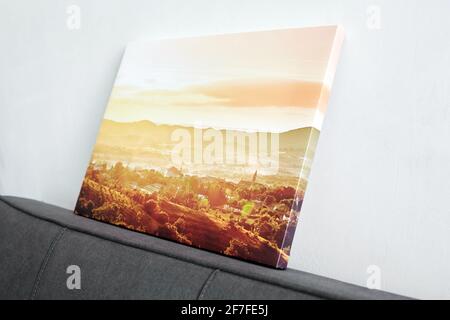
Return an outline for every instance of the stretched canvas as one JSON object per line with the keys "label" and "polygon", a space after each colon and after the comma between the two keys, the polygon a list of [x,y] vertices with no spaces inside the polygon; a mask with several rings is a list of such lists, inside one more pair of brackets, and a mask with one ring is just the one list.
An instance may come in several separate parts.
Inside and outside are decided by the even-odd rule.
{"label": "stretched canvas", "polygon": [[230,34],[212,36],[135,42],[128,45],[110,97],[75,209],[76,214],[184,244],[278,268],[286,268],[296,227],[301,221],[300,212],[337,62],[343,35],[339,27],[328,26]]}

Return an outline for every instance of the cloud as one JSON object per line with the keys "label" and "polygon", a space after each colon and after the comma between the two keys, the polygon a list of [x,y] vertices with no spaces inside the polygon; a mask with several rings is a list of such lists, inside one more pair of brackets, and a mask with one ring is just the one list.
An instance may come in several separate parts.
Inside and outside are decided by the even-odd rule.
{"label": "cloud", "polygon": [[110,104],[117,106],[123,106],[136,105],[148,107],[177,106],[184,106],[199,107],[203,106],[242,107],[293,107],[314,108],[318,106],[321,93],[328,95],[328,91],[321,83],[290,80],[272,80],[221,81],[205,84],[189,86],[182,89],[166,90],[158,89],[154,90],[125,91],[115,87]]}
{"label": "cloud", "polygon": [[189,91],[214,98],[224,105],[235,107],[257,107],[280,106],[297,106],[311,108],[317,107],[323,85],[321,83],[290,80],[267,80],[263,81],[225,81],[204,85],[190,86]]}

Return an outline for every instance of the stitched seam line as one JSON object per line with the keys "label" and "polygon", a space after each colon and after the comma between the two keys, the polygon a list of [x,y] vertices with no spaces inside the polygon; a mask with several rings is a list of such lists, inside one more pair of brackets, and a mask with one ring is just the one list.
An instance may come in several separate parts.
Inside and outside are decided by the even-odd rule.
{"label": "stitched seam line", "polygon": [[52,241],[48,250],[43,260],[34,284],[32,293],[30,299],[34,300],[37,295],[41,278],[45,270],[56,245],[61,238],[64,233],[64,232],[68,229],[64,227]]}
{"label": "stitched seam line", "polygon": [[202,288],[198,297],[197,296],[197,300],[199,300],[203,299],[204,295],[205,295],[208,288],[211,283],[215,277],[220,271],[219,269],[215,269],[215,270],[211,272],[208,278],[205,282]]}

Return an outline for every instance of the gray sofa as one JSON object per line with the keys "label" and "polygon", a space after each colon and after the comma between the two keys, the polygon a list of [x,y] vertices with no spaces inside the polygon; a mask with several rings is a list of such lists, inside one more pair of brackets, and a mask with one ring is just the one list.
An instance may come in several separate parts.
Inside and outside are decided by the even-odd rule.
{"label": "gray sofa", "polygon": [[[193,248],[74,215],[71,211],[37,201],[14,197],[0,197],[0,299],[404,299],[402,297],[384,292],[371,290],[318,276],[294,270],[276,270]],[[72,265],[79,266],[81,273],[81,289],[69,289],[66,283],[69,276],[66,269]]]}

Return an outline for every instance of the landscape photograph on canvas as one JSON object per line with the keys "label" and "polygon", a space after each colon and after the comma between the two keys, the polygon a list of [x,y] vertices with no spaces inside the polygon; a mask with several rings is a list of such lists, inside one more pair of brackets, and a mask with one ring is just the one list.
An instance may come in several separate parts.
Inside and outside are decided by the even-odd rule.
{"label": "landscape photograph on canvas", "polygon": [[210,36],[133,42],[127,46],[100,128],[75,209],[76,214],[203,249],[278,268],[286,268],[296,227],[300,222],[300,213],[335,70],[341,39],[339,28],[332,26],[241,33]]}

